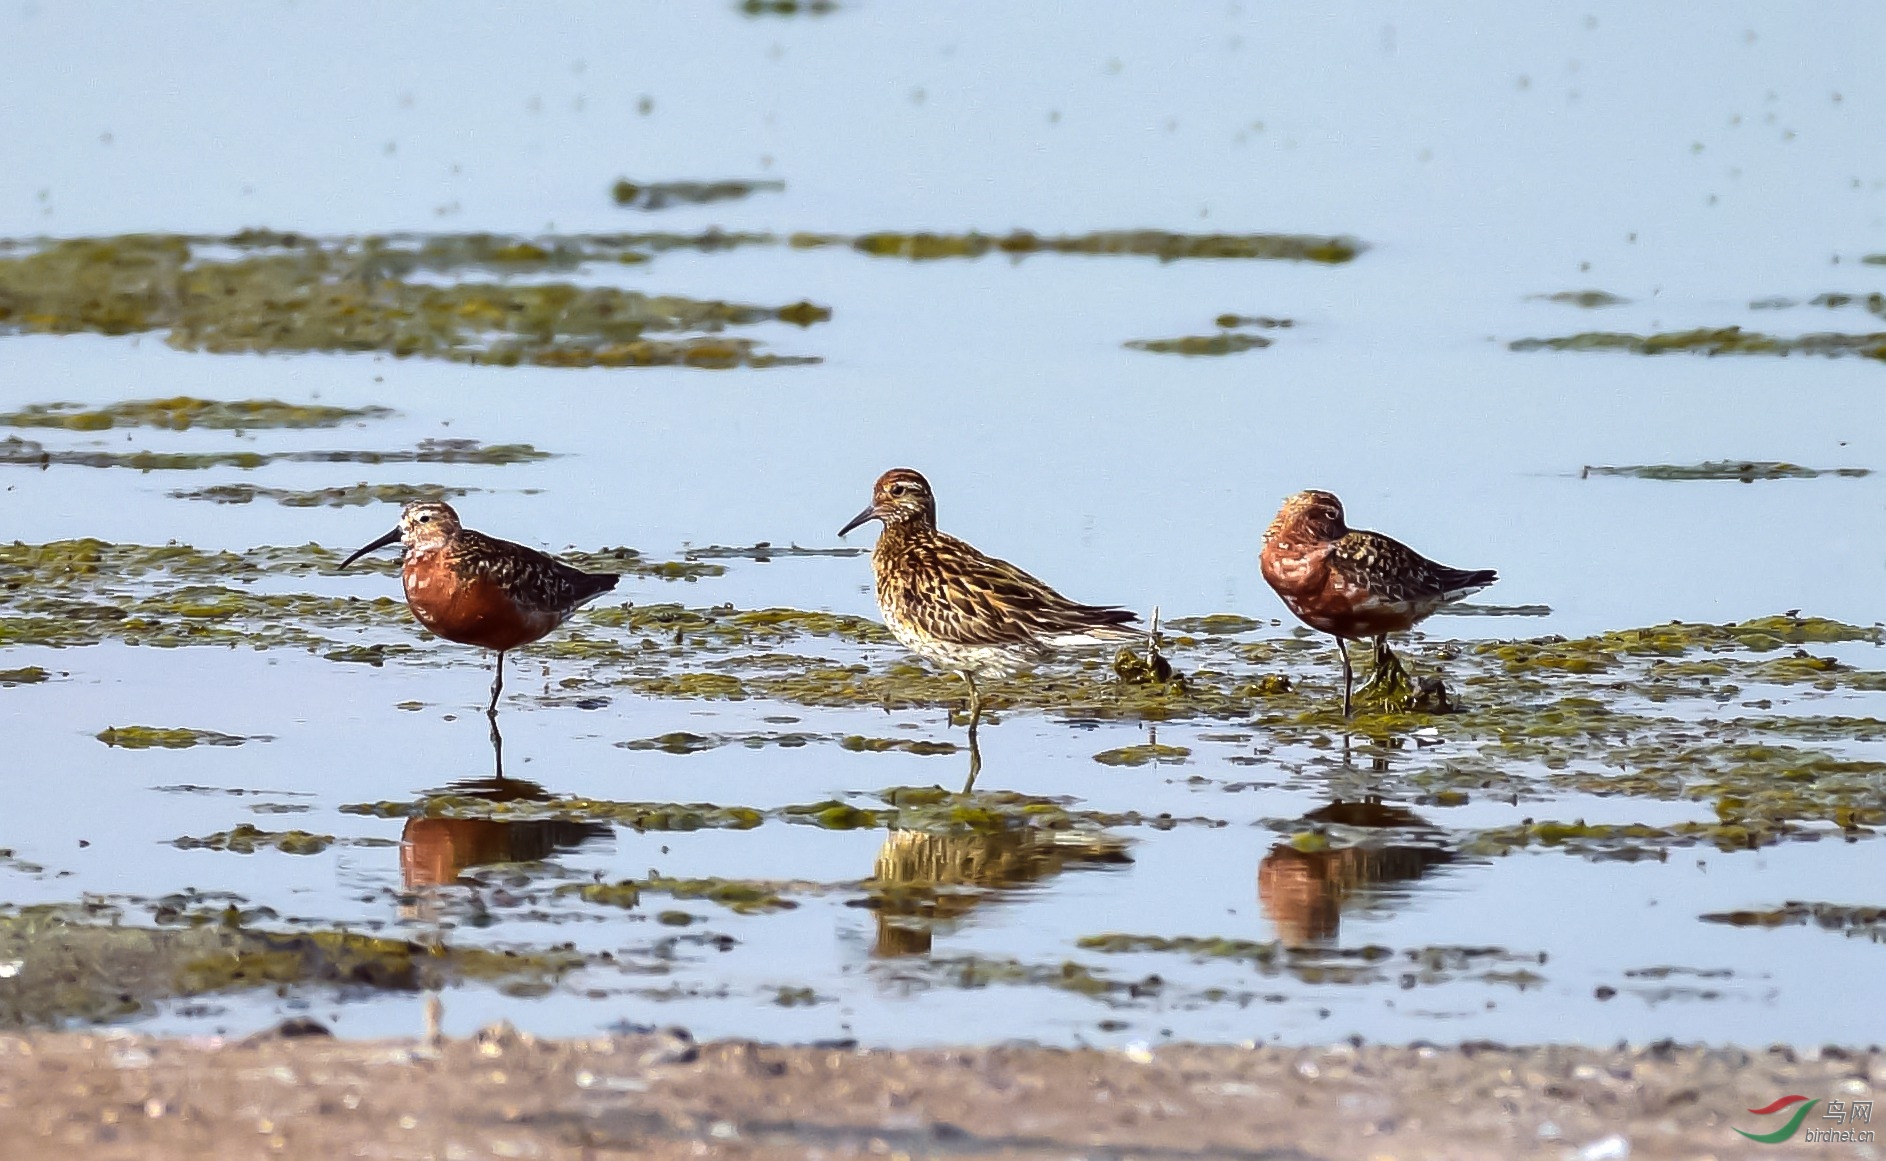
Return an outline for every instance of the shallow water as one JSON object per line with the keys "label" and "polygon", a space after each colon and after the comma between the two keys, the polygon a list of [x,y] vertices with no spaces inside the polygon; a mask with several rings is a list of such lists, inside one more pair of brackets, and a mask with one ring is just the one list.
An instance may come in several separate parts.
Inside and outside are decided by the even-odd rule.
{"label": "shallow water", "polygon": [[[1027,684],[982,736],[982,790],[1044,797],[1080,816],[1053,846],[1013,817],[979,837],[936,821],[832,830],[773,812],[751,829],[639,830],[572,803],[709,804],[771,812],[835,800],[879,810],[888,787],[960,786],[968,755],[846,748],[845,737],[953,743],[944,680],[903,687],[896,649],[841,631],[663,653],[659,675],[732,674],[745,700],[669,696],[631,662],[571,645],[650,638],[591,614],[515,662],[503,719],[505,772],[549,796],[526,817],[439,828],[496,809],[426,797],[492,770],[475,651],[428,640],[394,607],[241,608],[215,643],[162,649],[115,628],[66,649],[0,637],[0,707],[17,773],[0,898],[15,908],[103,903],[128,928],[167,905],[215,921],[223,897],[154,903],[184,890],[231,893],[256,931],[347,928],[451,948],[575,949],[578,970],[444,981],[449,1028],[504,1018],[542,1032],[582,1032],[624,1021],[784,1039],[1129,1041],[1158,1038],[1865,1040],[1880,927],[1735,926],[1700,916],[1805,902],[1878,907],[1874,821],[1829,822],[1883,803],[1878,644],[1804,638],[1831,677],[1759,668],[1792,652],[1681,643],[1671,672],[1610,642],[1610,681],[1484,659],[1475,642],[1804,613],[1867,627],[1879,620],[1886,517],[1879,358],[1512,350],[1528,339],[1734,326],[1775,336],[1886,331],[1866,305],[1812,306],[1816,294],[1879,292],[1886,84],[1862,51],[1886,30],[1872,8],[1717,11],[1709,26],[1620,4],[1543,17],[1489,5],[1468,13],[1084,10],[1082,16],[860,5],[794,18],[648,4],[519,25],[443,9],[124,13],[108,28],[62,7],[2,13],[22,66],[0,77],[9,167],[0,176],[0,237],[296,229],[339,247],[364,234],[760,233],[774,240],[538,271],[429,272],[413,281],[559,282],[737,303],[829,306],[830,321],[732,326],[766,353],[818,362],[738,369],[498,367],[370,352],[226,355],[166,346],[164,333],[3,336],[0,409],[179,396],[395,409],[330,428],[7,430],[54,453],[407,452],[434,438],[529,445],[552,458],[508,464],[275,461],[187,470],[0,464],[7,539],[227,548],[314,544],[344,553],[390,527],[397,507],[214,503],[173,493],[234,484],[301,492],[366,484],[452,487],[468,525],[555,550],[629,545],[660,563],[705,546],[830,545],[881,469],[909,462],[938,487],[943,526],[1087,599],[1258,619],[1237,641],[1174,642],[1175,664],[1297,682],[1282,701],[1224,697],[1109,703],[1104,669],[1071,686]],[[1352,517],[1452,564],[1500,568],[1486,601],[1546,615],[1436,618],[1410,658],[1447,675],[1469,714],[1362,722],[1344,751],[1325,646],[1299,651],[1256,567],[1256,541],[1282,495],[1313,484],[1342,494]],[[1346,263],[1042,253],[920,260],[790,244],[794,232],[1028,230],[1045,237],[1149,227],[1184,234],[1345,236],[1365,247]],[[416,1029],[419,990],[326,983],[305,963],[288,989],[151,987],[128,1018],[172,1031],[243,1031],[305,1008],[349,1035]],[[873,613],[862,558],[708,556],[692,581],[632,575],[608,601]],[[1804,793],[1744,850],[1723,834],[1512,842],[1523,821],[1668,828],[1741,820],[1747,786],[1712,789],[1716,761]],[[891,711],[766,684],[768,651],[860,664],[906,703]],[[626,910],[576,889],[658,876],[765,881],[795,907],[755,912],[649,888]],[[336,577],[310,557],[229,587],[280,596],[393,597],[384,571]],[[644,182],[779,178],[786,187],[648,212],[610,196],[621,177]],[[1716,460],[1872,471],[1747,482],[1585,474],[1587,466],[1699,466]],[[240,825],[334,837],[315,854],[179,848]],[[1291,322],[1230,328],[1271,344],[1221,355],[1160,354],[1127,343],[1221,335],[1225,313]],[[205,729],[258,741],[172,749],[107,746],[96,734],[125,726]],[[71,591],[118,608],[205,579],[163,570]],[[1629,719],[1555,738],[1535,715],[1572,695]],[[1704,750],[1767,741],[1855,764],[1789,775],[1791,759]],[[1628,781],[1661,750],[1691,765],[1684,795]],[[1093,756],[1154,738],[1183,762],[1113,766]],[[1313,812],[1375,799],[1396,810],[1384,829]],[[378,667],[323,656],[363,641],[391,647]],[[47,578],[31,573],[0,612],[23,617]],[[1589,307],[1539,296],[1596,289],[1628,301]],[[923,865],[945,890],[893,891]],[[22,1002],[30,1019],[98,1014]],[[686,51],[604,52],[616,40]]]}

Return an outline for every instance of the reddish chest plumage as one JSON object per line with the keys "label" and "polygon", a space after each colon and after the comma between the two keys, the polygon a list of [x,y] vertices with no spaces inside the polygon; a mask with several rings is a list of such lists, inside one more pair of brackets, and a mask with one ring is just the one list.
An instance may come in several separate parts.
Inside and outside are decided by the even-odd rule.
{"label": "reddish chest plumage", "polygon": [[1316,630],[1352,639],[1405,631],[1425,617],[1439,601],[1419,603],[1388,599],[1372,590],[1365,578],[1346,575],[1332,558],[1332,544],[1277,540],[1266,543],[1260,557],[1260,568],[1266,580],[1294,615]]}
{"label": "reddish chest plumage", "polygon": [[434,634],[455,642],[504,651],[535,641],[556,627],[560,619],[551,613],[523,610],[504,588],[490,579],[460,572],[445,551],[409,552],[401,571],[407,601],[416,618]]}

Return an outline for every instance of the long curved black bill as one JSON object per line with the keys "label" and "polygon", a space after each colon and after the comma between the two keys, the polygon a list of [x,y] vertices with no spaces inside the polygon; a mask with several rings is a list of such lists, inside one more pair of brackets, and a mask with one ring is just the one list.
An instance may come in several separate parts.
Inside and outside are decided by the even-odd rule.
{"label": "long curved black bill", "polygon": [[401,530],[397,527],[391,531],[356,551],[340,564],[339,569],[344,569],[365,554],[401,540]]}
{"label": "long curved black bill", "polygon": [[841,529],[838,534],[842,538],[850,532],[878,516],[874,505],[868,506]]}

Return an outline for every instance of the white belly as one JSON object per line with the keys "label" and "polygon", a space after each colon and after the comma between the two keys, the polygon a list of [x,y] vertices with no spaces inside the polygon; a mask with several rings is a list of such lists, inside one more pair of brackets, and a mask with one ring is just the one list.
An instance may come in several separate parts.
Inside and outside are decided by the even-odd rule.
{"label": "white belly", "polygon": [[914,633],[906,626],[896,621],[890,621],[888,627],[899,643],[912,652],[942,669],[959,673],[968,672],[977,677],[997,678],[1011,676],[1033,666],[1043,656],[1040,647],[1025,644],[1005,645],[973,645],[942,642]]}

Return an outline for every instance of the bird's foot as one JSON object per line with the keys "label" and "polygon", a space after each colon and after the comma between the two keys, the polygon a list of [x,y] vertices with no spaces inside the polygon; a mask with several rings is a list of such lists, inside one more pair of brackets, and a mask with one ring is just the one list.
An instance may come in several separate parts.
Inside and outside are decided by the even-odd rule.
{"label": "bird's foot", "polygon": [[1412,708],[1416,693],[1414,682],[1393,651],[1384,646],[1376,651],[1375,665],[1368,681],[1354,693],[1354,701],[1359,706],[1368,706],[1390,711],[1404,711]]}

